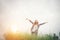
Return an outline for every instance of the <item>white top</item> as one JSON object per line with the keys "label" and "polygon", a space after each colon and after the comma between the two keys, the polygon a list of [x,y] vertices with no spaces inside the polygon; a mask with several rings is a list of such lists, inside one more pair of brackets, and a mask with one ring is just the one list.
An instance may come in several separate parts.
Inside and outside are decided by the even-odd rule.
{"label": "white top", "polygon": [[32,32],[36,32],[34,31],[38,30],[38,25],[35,25],[32,30]]}

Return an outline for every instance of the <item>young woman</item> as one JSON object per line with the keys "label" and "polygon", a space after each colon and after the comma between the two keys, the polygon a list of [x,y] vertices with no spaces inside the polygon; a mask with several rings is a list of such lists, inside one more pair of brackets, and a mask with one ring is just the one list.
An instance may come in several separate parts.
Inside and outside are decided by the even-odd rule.
{"label": "young woman", "polygon": [[46,23],[48,22],[46,22],[39,24],[38,20],[36,20],[33,22],[29,19],[27,19],[28,21],[32,23],[31,32],[31,34],[33,34],[37,35],[38,34],[38,30],[40,26]]}

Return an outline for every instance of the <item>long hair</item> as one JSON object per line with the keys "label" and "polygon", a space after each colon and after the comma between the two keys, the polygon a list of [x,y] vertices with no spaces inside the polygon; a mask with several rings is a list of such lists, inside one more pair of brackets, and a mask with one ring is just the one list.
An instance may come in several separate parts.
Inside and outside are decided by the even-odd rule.
{"label": "long hair", "polygon": [[38,24],[38,20],[34,20],[36,21],[32,24],[37,25]]}

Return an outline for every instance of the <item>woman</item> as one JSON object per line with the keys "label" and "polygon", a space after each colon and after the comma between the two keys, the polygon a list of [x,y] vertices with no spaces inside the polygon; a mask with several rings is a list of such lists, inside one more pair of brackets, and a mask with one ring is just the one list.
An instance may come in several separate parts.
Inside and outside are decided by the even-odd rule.
{"label": "woman", "polygon": [[38,30],[40,26],[46,23],[48,22],[46,22],[39,24],[38,20],[35,20],[33,23],[30,19],[26,19],[28,20],[32,23],[31,34],[33,34],[37,35],[38,34]]}

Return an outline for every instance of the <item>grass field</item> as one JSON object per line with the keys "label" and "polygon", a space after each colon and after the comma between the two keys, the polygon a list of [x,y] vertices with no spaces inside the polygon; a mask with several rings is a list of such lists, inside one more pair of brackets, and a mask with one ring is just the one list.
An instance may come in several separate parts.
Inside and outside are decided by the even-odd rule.
{"label": "grass field", "polygon": [[23,34],[19,33],[14,34],[10,33],[10,34],[5,35],[5,39],[8,40],[57,40],[57,38],[53,39],[53,36],[51,35],[47,35],[49,34],[41,36],[39,34],[39,36],[27,34]]}

